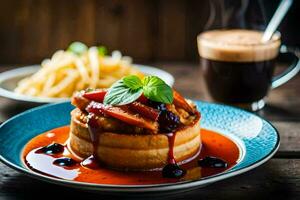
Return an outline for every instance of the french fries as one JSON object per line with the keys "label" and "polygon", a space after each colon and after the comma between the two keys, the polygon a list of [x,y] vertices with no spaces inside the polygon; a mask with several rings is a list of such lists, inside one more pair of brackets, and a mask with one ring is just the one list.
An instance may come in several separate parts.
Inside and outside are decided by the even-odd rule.
{"label": "french fries", "polygon": [[[111,56],[104,55],[99,52],[97,47],[86,48],[86,49],[79,54],[78,52],[73,52],[69,50],[59,50],[53,54],[52,58],[43,60],[41,64],[41,68],[34,74],[19,81],[18,86],[14,89],[17,93],[31,96],[44,97],[71,97],[74,92],[88,88],[108,88],[115,82],[121,78],[128,75],[136,75],[140,77],[144,77],[142,73],[132,65],[132,58],[124,56],[118,51],[113,51]],[[81,43],[80,45],[85,45]]]}

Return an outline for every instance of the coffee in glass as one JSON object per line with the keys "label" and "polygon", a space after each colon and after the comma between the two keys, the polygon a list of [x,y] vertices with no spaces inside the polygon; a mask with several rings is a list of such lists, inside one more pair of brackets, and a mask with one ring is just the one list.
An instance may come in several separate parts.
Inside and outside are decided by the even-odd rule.
{"label": "coffee in glass", "polygon": [[215,101],[230,104],[234,104],[254,110],[260,109],[264,104],[263,99],[266,95],[272,83],[273,74],[275,66],[275,60],[278,54],[280,45],[280,34],[278,33],[274,34],[271,40],[265,43],[261,43],[262,34],[264,33],[258,31],[241,29],[233,29],[231,30],[215,30],[204,32],[198,36],[198,48],[201,59],[202,68],[207,89],[211,96]]}

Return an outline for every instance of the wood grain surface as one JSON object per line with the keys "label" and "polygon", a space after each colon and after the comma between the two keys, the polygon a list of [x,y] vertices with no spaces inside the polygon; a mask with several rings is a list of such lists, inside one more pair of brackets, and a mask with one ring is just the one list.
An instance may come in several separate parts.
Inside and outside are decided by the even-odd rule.
{"label": "wood grain surface", "polygon": [[75,199],[84,198],[85,200],[100,199],[181,199],[202,200],[220,199],[224,200],[231,199],[244,199],[248,200],[259,199],[299,199],[300,187],[300,159],[271,159],[270,161],[254,170],[248,172],[239,176],[215,183],[208,186],[191,191],[182,193],[173,193],[165,195],[153,194],[146,196],[126,196],[123,194],[118,193],[110,194],[97,194],[75,189],[67,188],[36,180],[15,171],[0,163],[0,199],[58,199]]}
{"label": "wood grain surface", "polygon": [[[217,28],[213,26],[208,26],[207,21],[213,12],[210,8],[209,2],[216,4],[216,8],[220,8],[221,0],[102,0],[3,0],[0,7],[0,63],[13,63],[18,64],[39,63],[43,58],[51,56],[58,49],[64,49],[73,41],[81,41],[89,45],[95,45],[102,44],[108,46],[110,50],[119,49],[139,61],[153,62],[162,60],[173,61],[197,61],[197,51],[196,36],[206,28]],[[249,12],[245,13],[246,16],[238,17],[237,21],[242,20],[260,22],[260,28],[264,27],[272,15],[280,0],[249,0],[239,1],[225,0],[228,10],[232,13],[232,6],[236,6],[235,10],[238,14],[243,9],[240,2],[248,2]],[[294,4],[280,28],[284,44],[296,46],[300,44],[298,22],[297,14],[299,14],[300,2],[294,0]],[[215,20],[216,24],[225,19],[217,9]],[[262,14],[258,2],[263,5],[264,14]],[[239,27],[240,22],[234,24]]]}

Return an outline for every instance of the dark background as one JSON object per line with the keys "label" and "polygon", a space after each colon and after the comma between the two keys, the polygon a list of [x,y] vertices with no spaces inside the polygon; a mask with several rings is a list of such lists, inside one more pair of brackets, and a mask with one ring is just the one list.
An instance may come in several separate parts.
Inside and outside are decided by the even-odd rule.
{"label": "dark background", "polygon": [[[125,54],[133,57],[136,62],[176,61],[185,62],[194,62],[198,60],[196,41],[197,34],[204,30],[211,11],[210,9],[209,0],[9,0],[1,0],[0,13],[0,64],[23,64],[40,63],[43,58],[49,57],[58,49],[65,49],[73,41],[81,41],[89,45],[102,44],[108,46],[110,50],[119,49]],[[268,22],[278,4],[279,0],[225,0],[224,4],[227,8],[234,7],[234,13],[240,13],[245,14],[245,21],[260,22],[260,30]],[[295,0],[292,8],[280,27],[284,44],[291,46],[300,46],[300,14],[300,0]],[[237,18],[228,20],[231,25],[237,26],[236,21],[241,16],[234,16]],[[247,6],[247,10],[243,10],[242,4]],[[215,3],[220,0],[210,0]]]}

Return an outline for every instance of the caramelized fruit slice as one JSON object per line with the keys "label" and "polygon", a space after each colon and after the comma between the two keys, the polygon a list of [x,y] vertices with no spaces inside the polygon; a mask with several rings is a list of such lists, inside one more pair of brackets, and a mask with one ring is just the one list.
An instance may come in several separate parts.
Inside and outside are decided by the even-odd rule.
{"label": "caramelized fruit slice", "polygon": [[136,100],[139,102],[143,104],[147,104],[149,100],[143,95],[145,94],[143,94]]}
{"label": "caramelized fruit slice", "polygon": [[87,108],[85,109],[89,112],[97,114],[101,114],[103,113],[110,116],[120,120],[131,125],[132,125],[148,129],[157,132],[158,128],[158,123],[149,120],[145,120],[145,119],[139,116],[129,112],[121,107],[112,106],[108,105],[105,105],[101,103],[95,102],[91,102]]}
{"label": "caramelized fruit slice", "polygon": [[71,100],[72,105],[73,105],[80,109],[81,110],[85,110],[85,109],[88,105],[90,102],[90,100],[86,99],[88,98],[83,97],[84,92],[82,91],[80,92],[76,92],[73,96]]}
{"label": "caramelized fruit slice", "polygon": [[[148,106],[144,105],[148,101],[146,97],[143,95],[141,95],[137,101],[132,103],[128,105],[130,110],[134,110],[133,111],[138,113],[145,117],[155,121],[158,119],[159,115],[159,111]],[[103,103],[104,98],[107,92],[106,90],[95,90],[97,91],[87,92],[82,95],[82,96],[90,100],[95,101],[101,103]]]}
{"label": "caramelized fruit slice", "polygon": [[148,106],[141,104],[143,103],[138,102],[134,102],[128,105],[129,109],[133,111],[138,113],[144,117],[148,118],[154,121],[157,121],[159,116],[159,111],[155,109]]}
{"label": "caramelized fruit slice", "polygon": [[90,100],[102,103],[107,92],[106,90],[94,90],[96,91],[87,92],[83,94],[83,98],[84,97]]}
{"label": "caramelized fruit slice", "polygon": [[173,90],[173,98],[174,96],[173,104],[178,107],[182,108],[188,112],[190,113],[194,113],[194,109],[186,102],[185,98],[180,95],[176,90]]}

